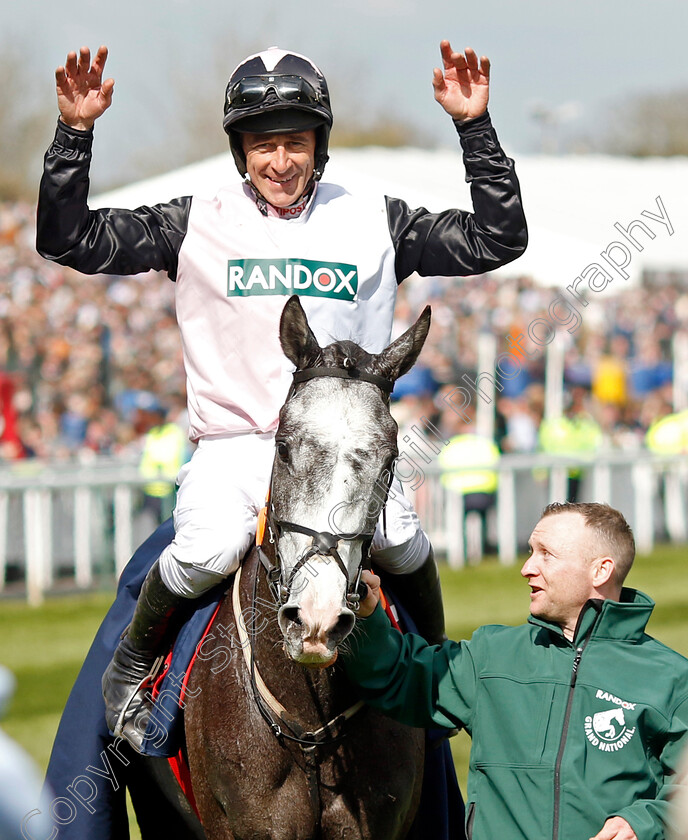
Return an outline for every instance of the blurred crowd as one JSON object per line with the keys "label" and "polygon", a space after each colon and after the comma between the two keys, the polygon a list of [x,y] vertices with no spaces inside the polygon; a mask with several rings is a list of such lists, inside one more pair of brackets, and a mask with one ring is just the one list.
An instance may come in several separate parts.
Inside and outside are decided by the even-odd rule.
{"label": "blurred crowd", "polygon": [[[35,251],[35,207],[25,203],[3,203],[0,212],[0,460],[27,458],[86,460],[98,455],[139,458],[152,424],[173,423],[185,430],[185,385],[180,342],[174,314],[174,286],[164,275],[148,274],[131,277],[89,277],[45,261]],[[495,442],[501,452],[531,452],[543,447],[543,430],[545,354],[527,338],[531,322],[546,315],[556,291],[535,284],[527,277],[498,278],[489,275],[462,279],[412,278],[401,286],[397,312],[398,331],[413,321],[428,301],[433,307],[433,327],[417,367],[397,384],[397,413],[407,420],[428,415],[450,435],[458,434],[455,417],[441,397],[478,373],[478,336],[488,331],[496,337],[498,354],[509,350],[509,337],[525,336],[519,374],[498,380]],[[594,296],[573,323],[557,331],[566,336],[565,383],[565,416],[585,419],[588,432],[594,428],[598,446],[626,449],[642,447],[652,422],[672,412],[673,336],[688,329],[688,289],[674,283],[661,286],[626,288],[613,295]],[[156,418],[144,409],[153,399],[156,405]]]}
{"label": "blurred crowd", "polygon": [[1,415],[0,458],[7,460],[29,457],[84,460],[99,455],[136,458],[151,422],[148,410],[153,395],[164,407],[168,418],[185,428],[185,384],[180,343],[174,312],[174,287],[165,277],[153,273],[124,278],[88,277],[44,260],[35,252],[35,207],[24,203],[0,203],[0,411]]}
{"label": "blurred crowd", "polygon": [[[470,386],[479,374],[488,373],[495,382],[495,443],[501,453],[562,452],[608,449],[636,450],[648,445],[647,431],[658,421],[675,413],[673,382],[675,335],[688,335],[688,284],[670,283],[621,289],[617,294],[589,296],[585,306],[568,296],[556,309],[560,321],[552,321],[552,301],[565,298],[558,290],[538,285],[530,277],[516,276],[509,278],[488,275],[462,279],[418,278],[402,286],[397,311],[400,328],[412,322],[427,302],[432,305],[433,325],[419,364],[397,384],[397,415],[403,422],[421,414],[432,417],[438,428],[448,437],[471,430],[474,410],[480,401],[488,400],[479,387]],[[562,417],[545,419],[545,381],[547,322],[556,326],[557,340],[565,343]],[[495,337],[497,357],[507,358],[500,371],[482,371],[478,357],[479,337],[486,332]],[[455,412],[445,399],[459,385],[474,396],[468,414]],[[540,345],[529,338],[529,328],[537,322],[539,327],[531,332],[540,338]]]}

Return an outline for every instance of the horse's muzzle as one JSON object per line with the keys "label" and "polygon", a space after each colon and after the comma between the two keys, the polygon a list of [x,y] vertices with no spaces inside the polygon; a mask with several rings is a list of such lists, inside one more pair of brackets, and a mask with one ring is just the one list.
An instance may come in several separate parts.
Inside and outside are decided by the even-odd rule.
{"label": "horse's muzzle", "polygon": [[339,645],[353,629],[355,622],[354,612],[347,608],[342,610],[334,621],[328,620],[326,616],[310,614],[310,611],[294,604],[285,604],[278,612],[278,621],[284,637],[286,650],[290,657],[301,664],[318,667],[327,666],[334,663]]}

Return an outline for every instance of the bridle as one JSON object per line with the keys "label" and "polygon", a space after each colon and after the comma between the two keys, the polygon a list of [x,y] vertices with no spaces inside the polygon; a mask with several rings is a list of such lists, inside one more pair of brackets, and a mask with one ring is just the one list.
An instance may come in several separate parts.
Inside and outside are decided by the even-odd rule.
{"label": "bridle", "polygon": [[[352,611],[358,612],[361,597],[365,596],[367,590],[361,579],[363,568],[369,568],[369,549],[375,532],[332,533],[325,531],[316,531],[303,525],[276,518],[272,498],[272,477],[264,514],[264,526],[258,530],[256,541],[259,557],[265,569],[273,593],[281,605],[288,603],[297,574],[314,555],[332,557],[347,580],[346,602]],[[394,385],[392,380],[357,369],[351,360],[345,359],[345,367],[314,367],[296,371],[293,375],[293,381],[285,404],[293,397],[299,384],[318,378],[327,377],[344,379],[351,382],[363,382],[375,385],[387,396],[392,392]],[[295,564],[286,580],[283,565],[279,556],[278,541],[282,533],[298,533],[311,538],[311,544]],[[361,559],[353,581],[349,581],[349,573],[339,553],[339,544],[343,541],[348,542],[363,539]],[[274,547],[274,564],[263,548],[265,537]],[[386,502],[393,475],[391,468],[386,476],[387,484],[381,506]]]}

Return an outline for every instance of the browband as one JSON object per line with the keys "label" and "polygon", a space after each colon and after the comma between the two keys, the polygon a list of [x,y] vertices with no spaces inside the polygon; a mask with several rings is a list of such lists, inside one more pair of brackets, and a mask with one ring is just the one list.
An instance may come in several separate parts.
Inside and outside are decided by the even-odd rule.
{"label": "browband", "polygon": [[387,394],[391,394],[394,387],[394,382],[386,378],[362,371],[355,368],[323,367],[314,367],[294,372],[292,381],[296,384],[316,378],[321,377],[331,377],[349,380],[368,382],[375,385]]}

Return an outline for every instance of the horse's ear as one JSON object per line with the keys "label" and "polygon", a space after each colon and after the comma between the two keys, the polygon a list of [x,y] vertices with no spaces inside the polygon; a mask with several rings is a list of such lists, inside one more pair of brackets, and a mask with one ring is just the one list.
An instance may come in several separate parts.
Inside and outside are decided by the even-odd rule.
{"label": "horse's ear", "polygon": [[412,368],[419,356],[428,334],[431,321],[431,306],[426,306],[419,318],[412,326],[377,356],[375,366],[380,374],[394,381]]}
{"label": "horse's ear", "polygon": [[320,355],[321,349],[308,323],[307,318],[298,297],[294,295],[289,298],[282,312],[280,323],[280,342],[284,353],[297,369],[303,369],[314,365]]}

